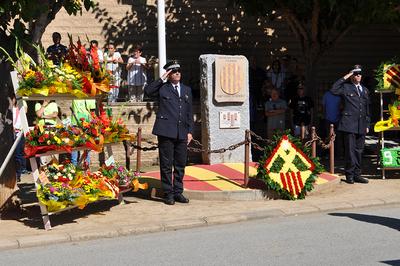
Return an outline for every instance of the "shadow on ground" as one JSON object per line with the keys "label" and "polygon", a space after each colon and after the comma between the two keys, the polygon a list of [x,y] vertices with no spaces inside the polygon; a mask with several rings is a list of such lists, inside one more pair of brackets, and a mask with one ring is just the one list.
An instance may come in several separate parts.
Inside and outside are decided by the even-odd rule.
{"label": "shadow on ground", "polygon": [[[1,215],[1,220],[14,220],[24,224],[25,225],[30,227],[43,229],[43,223],[39,205],[36,195],[36,190],[33,183],[21,183],[17,185],[19,188],[18,197],[21,202],[20,208],[16,208],[5,211]],[[112,208],[119,205],[118,200],[102,200],[88,204],[83,210],[75,208],[56,213],[50,216],[50,219],[52,227],[72,223],[76,223],[78,219],[86,218],[90,215],[103,215]],[[161,201],[161,199],[154,197],[156,195],[151,195],[151,189],[147,191],[131,192],[124,193],[124,204],[129,204],[138,203],[134,198],[139,198],[148,200]],[[158,183],[150,183],[151,187],[160,187],[159,180]],[[142,180],[142,182],[153,181],[151,182],[156,182],[156,180]]]}
{"label": "shadow on ground", "polygon": [[400,219],[395,218],[387,217],[372,215],[353,213],[329,213],[329,215],[339,217],[347,217],[355,220],[373,224],[376,224],[384,226],[400,231]]}
{"label": "shadow on ground", "polygon": [[382,263],[395,266],[399,266],[400,264],[400,258],[399,260],[395,260],[381,261],[381,263]]}

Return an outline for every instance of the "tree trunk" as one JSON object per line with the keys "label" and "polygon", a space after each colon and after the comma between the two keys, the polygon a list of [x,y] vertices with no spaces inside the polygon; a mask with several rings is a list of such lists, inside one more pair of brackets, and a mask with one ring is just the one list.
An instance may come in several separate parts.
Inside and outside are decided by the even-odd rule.
{"label": "tree trunk", "polygon": [[[3,164],[8,152],[13,144],[14,139],[13,124],[12,105],[10,102],[10,93],[9,93],[11,89],[4,85],[7,82],[2,82],[2,85],[0,87],[0,150],[6,152],[0,152],[0,164]],[[15,160],[12,158],[5,169],[3,173],[0,177],[0,211],[3,206],[10,198],[15,192],[18,189],[16,185],[16,175]],[[0,64],[0,79],[4,81],[9,79],[9,74],[10,70],[5,63]]]}
{"label": "tree trunk", "polygon": [[319,109],[318,107],[321,101],[321,100],[319,96],[320,95],[319,90],[320,89],[317,82],[319,58],[310,54],[306,53],[308,54],[305,54],[305,82],[306,94],[311,97],[314,103],[313,114],[313,119],[312,124],[319,126],[318,125],[319,119],[318,117],[319,113]]}

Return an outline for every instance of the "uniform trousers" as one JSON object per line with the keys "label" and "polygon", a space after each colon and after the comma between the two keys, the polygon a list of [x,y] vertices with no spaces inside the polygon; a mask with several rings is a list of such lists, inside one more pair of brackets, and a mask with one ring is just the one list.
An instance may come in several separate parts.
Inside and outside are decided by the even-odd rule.
{"label": "uniform trousers", "polygon": [[361,167],[362,153],[364,148],[365,140],[365,134],[359,134],[346,132],[342,132],[344,133],[345,149],[345,158],[346,162],[345,173],[347,180],[353,180],[356,178],[360,177],[361,173]]}
{"label": "uniform trousers", "polygon": [[[177,195],[182,194],[183,190],[183,182],[184,172],[187,160],[187,140],[183,140],[170,138],[161,136],[158,136],[158,141],[160,164],[160,168],[161,182],[165,197],[170,198]],[[173,174],[172,173],[172,166],[174,167]]]}

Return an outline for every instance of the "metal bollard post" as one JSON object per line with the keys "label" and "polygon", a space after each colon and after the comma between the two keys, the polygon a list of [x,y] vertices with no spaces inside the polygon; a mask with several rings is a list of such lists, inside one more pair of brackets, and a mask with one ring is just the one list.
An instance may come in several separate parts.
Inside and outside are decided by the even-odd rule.
{"label": "metal bollard post", "polygon": [[332,138],[332,137],[334,134],[334,125],[332,124],[330,124],[330,154],[329,158],[330,164],[329,162],[330,168],[330,173],[333,174],[334,174],[334,162],[335,158],[334,153],[334,142]]}
{"label": "metal bollard post", "polygon": [[314,140],[316,136],[316,129],[314,125],[311,129],[311,137],[313,141],[312,142],[312,154],[311,154],[314,159],[316,156],[316,150],[317,144],[315,140]]}
{"label": "metal bollard post", "polygon": [[[137,155],[136,168],[136,172],[140,173],[141,163],[141,150],[139,147],[137,150]],[[140,127],[138,128],[137,137],[137,146],[140,147],[141,147],[142,133],[142,128]]]}
{"label": "metal bollard post", "polygon": [[301,141],[304,141],[305,137],[305,127],[303,123],[301,125],[300,131],[301,129],[300,134]]}
{"label": "metal bollard post", "polygon": [[249,172],[249,163],[250,145],[250,132],[251,131],[247,130],[245,132],[245,163],[244,168],[245,166],[244,173],[244,182],[243,187],[246,188],[247,188],[248,184]]}

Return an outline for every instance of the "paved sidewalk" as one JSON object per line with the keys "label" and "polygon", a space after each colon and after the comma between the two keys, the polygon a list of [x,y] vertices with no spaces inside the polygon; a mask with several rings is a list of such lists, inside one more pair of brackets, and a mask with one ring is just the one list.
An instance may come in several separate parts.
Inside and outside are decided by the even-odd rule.
{"label": "paved sidewalk", "polygon": [[[301,214],[313,212],[327,212],[342,209],[390,204],[400,204],[400,179],[394,179],[380,180],[374,164],[369,160],[365,160],[365,175],[372,178],[369,184],[357,184],[351,185],[341,182],[328,186],[311,193],[303,200],[294,201],[278,200],[228,201],[191,200],[189,204],[177,204],[173,206],[164,205],[159,199],[140,198],[137,194],[130,193],[125,195],[125,204],[118,205],[116,201],[105,201],[92,204],[83,210],[74,209],[60,213],[51,217],[53,229],[49,231],[44,231],[39,209],[36,205],[26,205],[23,211],[7,213],[0,221],[0,250],[46,245],[56,243],[76,241],[154,232],[173,230],[258,219]],[[25,203],[34,202],[33,183],[22,183],[21,190],[28,196]]]}

